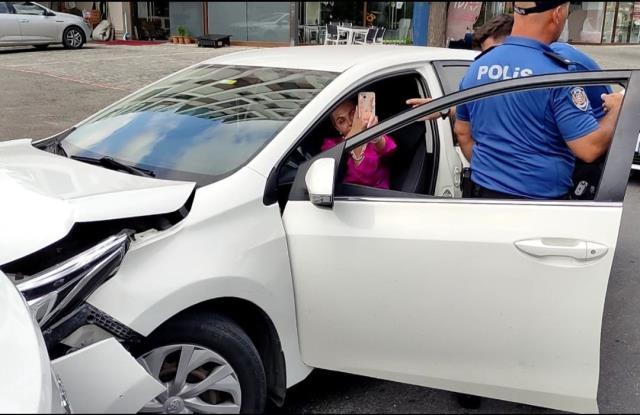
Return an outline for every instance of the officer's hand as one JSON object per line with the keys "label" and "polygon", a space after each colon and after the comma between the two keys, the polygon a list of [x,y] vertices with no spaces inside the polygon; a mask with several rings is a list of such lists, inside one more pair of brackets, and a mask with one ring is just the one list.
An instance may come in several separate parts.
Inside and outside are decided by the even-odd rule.
{"label": "officer's hand", "polygon": [[421,105],[425,104],[433,100],[431,99],[433,98],[411,98],[413,99],[408,99],[406,102],[407,105],[411,105],[414,108]]}
{"label": "officer's hand", "polygon": [[616,93],[606,94],[602,94],[601,97],[603,101],[603,108],[604,112],[608,112],[614,110],[616,111],[620,109],[623,98],[623,94],[618,92]]}
{"label": "officer's hand", "polygon": [[[407,105],[411,105],[414,108],[427,103],[433,100],[432,98],[411,98],[413,99],[408,99],[406,102]],[[420,119],[420,121],[424,121],[437,120],[441,115],[438,113],[433,113],[424,118]]]}

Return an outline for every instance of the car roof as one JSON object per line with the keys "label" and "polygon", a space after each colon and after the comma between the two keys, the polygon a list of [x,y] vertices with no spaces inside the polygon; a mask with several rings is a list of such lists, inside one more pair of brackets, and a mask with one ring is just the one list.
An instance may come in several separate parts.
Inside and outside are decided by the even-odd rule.
{"label": "car roof", "polygon": [[368,61],[389,60],[398,63],[405,63],[421,61],[450,60],[473,60],[479,52],[467,50],[416,46],[380,45],[321,45],[317,46],[282,47],[254,49],[227,54],[210,59],[203,63],[214,64],[273,67],[334,72],[341,73],[354,66]]}

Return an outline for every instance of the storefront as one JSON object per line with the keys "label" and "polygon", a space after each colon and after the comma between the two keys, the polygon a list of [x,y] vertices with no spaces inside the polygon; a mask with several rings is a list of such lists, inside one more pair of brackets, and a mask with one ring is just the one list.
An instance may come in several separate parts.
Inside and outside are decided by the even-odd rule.
{"label": "storefront", "polygon": [[401,40],[411,43],[411,26],[414,2],[384,1],[321,1],[319,2],[303,2],[297,3],[298,9],[297,19],[299,36],[298,43],[303,44],[311,44],[322,43],[325,26],[329,24],[346,25],[373,26],[386,28],[384,38],[388,40]]}
{"label": "storefront", "polygon": [[[640,1],[599,2],[595,1],[571,1],[570,5],[568,21],[561,39],[573,44],[640,44]],[[478,27],[495,15],[501,13],[512,13],[512,2],[483,2],[482,9],[474,27]]]}
{"label": "storefront", "polygon": [[[329,23],[366,26],[373,25],[386,28],[385,39],[411,44],[414,7],[424,3],[391,1],[338,0],[334,1],[300,2],[253,2],[249,1],[173,2],[167,1],[119,2],[42,2],[56,10],[80,13],[99,8],[103,17],[108,16],[115,28],[118,38],[125,36],[129,39],[162,40],[176,33],[183,26],[190,36],[197,36],[208,33],[223,33],[232,35],[231,42],[281,45],[322,43],[324,39],[324,29]],[[597,2],[585,1],[572,1],[567,25],[562,40],[579,44],[640,44],[640,1]],[[513,2],[450,2],[448,7],[447,36],[448,41],[462,39],[467,34],[499,13],[513,13]]]}

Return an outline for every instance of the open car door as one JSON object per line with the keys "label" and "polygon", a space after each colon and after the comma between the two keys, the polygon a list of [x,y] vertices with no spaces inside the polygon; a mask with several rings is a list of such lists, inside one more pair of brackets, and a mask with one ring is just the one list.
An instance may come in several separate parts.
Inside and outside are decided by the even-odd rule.
{"label": "open car door", "polygon": [[[292,267],[302,354],[306,364],[316,367],[576,412],[597,412],[600,338],[604,301],[622,214],[622,205],[640,124],[640,71],[606,71],[535,76],[498,82],[451,94],[396,116],[323,153],[300,167],[283,214]],[[627,87],[614,138],[594,201],[501,200],[440,198],[376,189],[348,193],[340,183],[345,153],[384,133],[390,133],[433,112],[440,112],[461,103],[505,93],[541,88],[618,83]]]}

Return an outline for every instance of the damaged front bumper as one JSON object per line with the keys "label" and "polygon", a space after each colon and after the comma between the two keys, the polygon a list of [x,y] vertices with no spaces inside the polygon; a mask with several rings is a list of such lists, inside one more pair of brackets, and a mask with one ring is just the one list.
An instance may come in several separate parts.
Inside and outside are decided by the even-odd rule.
{"label": "damaged front bumper", "polygon": [[142,368],[128,351],[115,339],[111,337],[98,342],[52,361],[52,366],[64,386],[66,397],[71,403],[74,412],[85,413],[133,413],[139,411],[143,406],[165,390],[164,386],[157,381]]}
{"label": "damaged front bumper", "polygon": [[74,412],[106,413],[121,412],[136,412],[165,389],[137,362],[132,351],[145,339],[141,335],[86,302],[90,295],[106,281],[116,274],[128,249],[133,231],[124,229],[59,263],[31,275],[25,275],[16,269],[29,269],[25,263],[34,264],[33,259],[28,257],[21,261],[5,265],[7,275],[25,298],[35,321],[39,324],[55,372],[64,386],[64,394]]}

